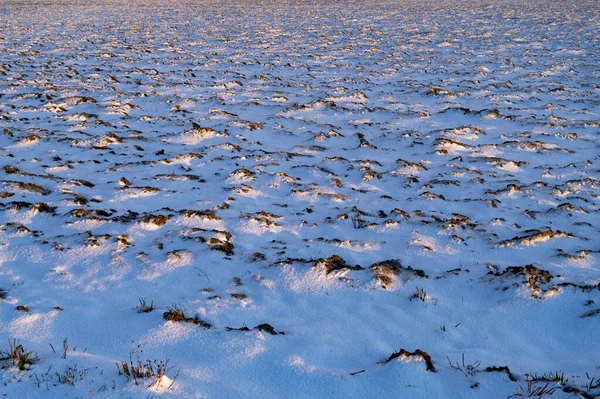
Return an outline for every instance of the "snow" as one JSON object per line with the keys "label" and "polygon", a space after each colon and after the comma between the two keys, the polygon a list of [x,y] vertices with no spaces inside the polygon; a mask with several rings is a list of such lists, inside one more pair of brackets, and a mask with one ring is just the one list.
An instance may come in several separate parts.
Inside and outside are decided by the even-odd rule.
{"label": "snow", "polygon": [[[282,2],[93,1],[0,2],[0,391],[4,397],[206,398],[413,397],[600,397],[600,358],[599,174],[600,114],[600,7],[595,1],[470,1]],[[21,371],[7,354],[17,347],[32,353]],[[124,364],[151,368],[146,379],[126,375]]]}

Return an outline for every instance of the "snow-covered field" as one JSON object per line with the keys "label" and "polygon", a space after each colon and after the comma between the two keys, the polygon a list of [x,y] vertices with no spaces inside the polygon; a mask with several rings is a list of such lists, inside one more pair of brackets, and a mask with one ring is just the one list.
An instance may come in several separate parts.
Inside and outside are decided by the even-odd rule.
{"label": "snow-covered field", "polygon": [[386,2],[304,1],[2,1],[0,13],[0,397],[197,398],[415,398],[598,397],[600,390],[600,4],[596,1],[396,1]]}

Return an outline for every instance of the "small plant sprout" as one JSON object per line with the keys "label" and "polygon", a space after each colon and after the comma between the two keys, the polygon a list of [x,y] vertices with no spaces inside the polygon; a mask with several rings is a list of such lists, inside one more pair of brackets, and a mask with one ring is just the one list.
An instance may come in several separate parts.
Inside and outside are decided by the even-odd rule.
{"label": "small plant sprout", "polygon": [[0,362],[4,362],[1,366],[1,368],[7,368],[16,367],[20,371],[27,370],[40,359],[32,352],[27,350],[14,338],[12,342],[9,338],[8,343],[8,349],[4,350],[0,350]]}
{"label": "small plant sprout", "polygon": [[365,227],[366,225],[366,221],[363,219],[362,219],[360,214],[358,212],[357,214],[352,216],[351,219],[354,229],[360,229]]}
{"label": "small plant sprout", "polygon": [[65,338],[63,342],[63,353],[62,358],[65,359],[66,359],[67,355],[67,352],[69,348],[67,340],[67,338]]}
{"label": "small plant sprout", "polygon": [[598,388],[600,388],[600,379],[594,378],[595,377],[590,377],[588,373],[586,371],[586,377],[588,380],[588,381],[585,386],[586,391],[589,392]]}
{"label": "small plant sprout", "polygon": [[555,382],[560,384],[561,385],[567,385],[569,379],[565,377],[564,372],[558,370],[554,372],[545,373],[541,375],[534,374],[532,377],[533,377],[534,381],[540,381]]}
{"label": "small plant sprout", "polygon": [[453,364],[448,357],[449,366],[462,372],[466,376],[475,376],[482,361],[476,361],[470,364],[465,362],[465,356],[463,352],[462,356],[462,360],[461,364],[457,361]]}

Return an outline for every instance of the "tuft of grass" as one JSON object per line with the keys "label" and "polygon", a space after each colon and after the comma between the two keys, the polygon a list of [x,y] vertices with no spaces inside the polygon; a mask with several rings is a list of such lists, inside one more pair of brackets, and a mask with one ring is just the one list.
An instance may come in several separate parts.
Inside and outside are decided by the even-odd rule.
{"label": "tuft of grass", "polygon": [[20,371],[27,370],[40,359],[32,352],[27,350],[14,338],[12,342],[9,338],[8,343],[8,349],[4,350],[0,350],[0,362],[4,362],[0,368],[7,368],[16,367]]}
{"label": "tuft of grass", "polygon": [[527,387],[524,387],[518,380],[516,382],[518,386],[516,392],[512,395],[508,398],[519,397],[530,397],[528,398],[536,397],[541,398],[552,395],[557,389],[557,387],[550,388],[548,382],[543,385],[536,384],[536,380],[534,376],[526,372],[526,378],[525,382]]}
{"label": "tuft of grass", "polygon": [[413,292],[409,298],[410,302],[416,299],[423,301],[424,303],[428,298],[427,292],[422,288],[421,287],[417,287],[414,292]]}
{"label": "tuft of grass", "polygon": [[76,382],[83,380],[88,370],[79,368],[77,364],[72,367],[68,367],[62,372],[56,372],[57,379],[60,384],[66,384],[74,386]]}
{"label": "tuft of grass", "polygon": [[211,324],[203,320],[197,315],[193,317],[187,317],[185,313],[186,312],[183,306],[174,304],[167,308],[167,312],[163,313],[163,318],[168,321],[177,322],[182,322],[194,324],[198,325],[207,329],[212,327]]}
{"label": "tuft of grass", "polygon": [[186,311],[183,305],[179,304],[173,304],[167,308],[167,312],[163,312],[163,318],[168,321],[179,322],[185,321],[186,317],[185,313]]}
{"label": "tuft of grass", "polygon": [[[173,367],[169,367],[170,357],[167,355],[164,360],[152,360],[148,359],[144,361],[141,360],[141,355],[143,352],[139,343],[137,346],[132,343],[132,347],[130,351],[129,361],[124,361],[116,364],[119,375],[124,375],[128,381],[132,381],[137,385],[149,380],[153,381],[145,388],[150,388],[158,385],[161,381],[172,368]],[[167,389],[171,388],[179,374],[178,370],[170,384]]]}
{"label": "tuft of grass", "polygon": [[139,305],[136,307],[137,313],[147,313],[151,312],[155,309],[153,301],[151,301],[148,305],[146,298],[141,298],[140,296],[139,301]]}
{"label": "tuft of grass", "polygon": [[566,376],[565,378],[564,372],[558,370],[554,372],[545,373],[541,375],[534,374],[532,377],[534,381],[540,381],[555,382],[560,384],[561,385],[567,385],[569,380]]}

